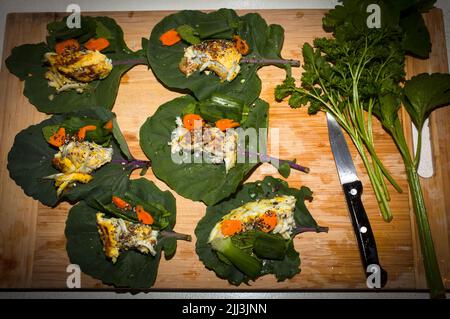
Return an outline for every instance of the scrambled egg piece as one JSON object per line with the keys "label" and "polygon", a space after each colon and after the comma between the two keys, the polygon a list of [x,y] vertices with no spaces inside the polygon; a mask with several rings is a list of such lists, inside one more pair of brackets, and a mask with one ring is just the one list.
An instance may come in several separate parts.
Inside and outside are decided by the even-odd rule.
{"label": "scrambled egg piece", "polygon": [[236,48],[234,42],[227,40],[211,40],[209,41],[205,41],[199,44],[193,45],[185,49],[184,57],[182,59],[179,65],[179,69],[188,77],[198,70],[201,72],[205,70],[210,70],[214,72],[219,76],[221,81],[226,81],[231,82],[238,74],[240,70],[239,62],[240,62],[242,56]]}
{"label": "scrambled egg piece", "polygon": [[65,188],[74,182],[87,183],[93,178],[91,174],[92,172],[112,160],[113,149],[110,147],[103,147],[93,142],[83,141],[82,142],[73,140],[67,142],[59,148],[59,152],[55,154],[52,163],[61,173],[56,174],[45,177],[46,179],[55,179],[55,185],[58,187],[57,192],[58,197],[62,193]]}
{"label": "scrambled egg piece", "polygon": [[171,135],[171,141],[170,143],[172,155],[181,151],[189,152],[193,152],[196,154],[204,154],[204,160],[208,163],[218,164],[225,163],[225,168],[227,173],[231,168],[235,167],[237,158],[237,151],[238,135],[235,130],[228,130],[224,132],[215,127],[203,127],[202,130],[196,130],[190,131],[184,127],[183,123],[180,117],[176,117],[176,124],[177,126]]}
{"label": "scrambled egg piece", "polygon": [[272,217],[276,216],[276,224],[271,232],[274,234],[280,234],[284,239],[289,239],[296,225],[294,218],[296,199],[294,196],[282,195],[284,196],[278,196],[271,199],[262,199],[244,204],[244,205],[233,210],[219,221],[212,230],[209,237],[209,242],[217,238],[224,238],[228,236],[222,233],[222,225],[228,221],[239,221],[242,226],[240,227],[239,232],[244,232],[253,229],[261,229],[266,226],[262,223],[263,215],[269,215]]}
{"label": "scrambled egg piece", "polygon": [[49,83],[50,86],[56,88],[57,92],[60,92],[69,89],[75,89],[79,92],[81,92],[86,88],[88,83],[94,80],[106,78],[110,73],[112,69],[112,62],[108,57],[98,51],[82,50],[67,50],[60,54],[49,52],[45,54],[44,59],[49,65],[49,71],[46,72],[45,76]]}
{"label": "scrambled egg piece", "polygon": [[136,249],[144,254],[156,255],[155,245],[157,244],[158,231],[152,230],[151,226],[143,224],[135,223],[116,218],[104,218],[104,214],[99,212],[96,216],[98,231],[104,247],[104,251],[106,256],[111,259],[114,264],[122,251],[132,249]]}

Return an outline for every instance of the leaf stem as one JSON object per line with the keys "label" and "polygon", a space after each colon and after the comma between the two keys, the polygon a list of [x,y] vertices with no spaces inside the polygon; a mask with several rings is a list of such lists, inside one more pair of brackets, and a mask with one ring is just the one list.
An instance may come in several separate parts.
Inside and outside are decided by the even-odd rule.
{"label": "leaf stem", "polygon": [[239,61],[242,63],[256,64],[263,65],[283,64],[287,64],[294,67],[298,67],[300,66],[300,62],[299,60],[287,59],[275,59],[255,58],[243,58]]}
{"label": "leaf stem", "polygon": [[275,161],[273,162],[287,163],[292,169],[300,171],[305,173],[309,173],[311,168],[305,167],[294,162],[294,161],[279,159],[275,157],[270,156],[266,154],[262,154],[257,152],[244,151],[244,155],[249,156],[259,156],[262,162],[270,162]]}
{"label": "leaf stem", "polygon": [[134,65],[143,64],[147,64],[147,62],[145,58],[138,58],[136,59],[116,60],[113,60],[112,62],[113,66],[120,65]]}
{"label": "leaf stem", "polygon": [[417,171],[420,161],[421,152],[422,142],[422,130],[416,130],[418,131],[417,142],[416,150],[414,160],[414,166]]}
{"label": "leaf stem", "polygon": [[134,159],[128,160],[122,160],[124,159],[114,160],[114,159],[110,162],[115,163],[117,163],[122,164],[122,165],[131,167],[133,170],[136,169],[143,168],[141,169],[146,169],[150,167],[151,167],[151,160],[139,160],[132,158]]}
{"label": "leaf stem", "polygon": [[174,238],[178,240],[191,241],[192,241],[192,239],[191,235],[178,233],[174,231],[162,230],[160,233],[162,237],[170,238]]}

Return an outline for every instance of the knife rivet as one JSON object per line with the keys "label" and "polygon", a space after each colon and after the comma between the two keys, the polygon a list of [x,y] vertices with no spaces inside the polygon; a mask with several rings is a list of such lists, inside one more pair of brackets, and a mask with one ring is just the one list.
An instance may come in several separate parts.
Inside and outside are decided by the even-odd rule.
{"label": "knife rivet", "polygon": [[362,233],[366,233],[367,232],[367,228],[364,226],[363,225],[360,229],[361,234]]}
{"label": "knife rivet", "polygon": [[357,190],[354,188],[353,187],[350,191],[350,194],[354,196],[357,194]]}

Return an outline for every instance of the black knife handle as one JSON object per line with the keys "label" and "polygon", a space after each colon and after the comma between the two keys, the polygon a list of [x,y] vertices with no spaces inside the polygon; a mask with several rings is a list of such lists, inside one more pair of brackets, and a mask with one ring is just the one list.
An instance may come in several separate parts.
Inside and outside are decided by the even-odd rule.
{"label": "black knife handle", "polygon": [[373,264],[378,265],[381,273],[380,282],[382,288],[387,283],[387,272],[380,266],[376,245],[374,234],[373,234],[369,220],[364,208],[361,198],[363,190],[362,182],[358,181],[344,184],[343,187],[353,225],[354,231],[356,235],[362,261],[364,267],[364,271],[367,277],[373,273],[367,271],[367,267]]}

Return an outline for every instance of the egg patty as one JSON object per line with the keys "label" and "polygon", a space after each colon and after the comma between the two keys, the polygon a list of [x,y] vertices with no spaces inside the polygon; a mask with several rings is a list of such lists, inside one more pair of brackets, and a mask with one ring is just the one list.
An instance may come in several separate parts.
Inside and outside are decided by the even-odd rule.
{"label": "egg patty", "polygon": [[201,72],[205,70],[210,70],[214,72],[219,76],[221,81],[227,81],[231,82],[238,74],[240,70],[239,62],[240,62],[242,56],[237,49],[234,43],[228,40],[209,40],[189,47],[185,49],[184,55],[179,65],[179,69],[188,77],[198,70]]}
{"label": "egg patty", "polygon": [[189,131],[184,125],[180,117],[176,117],[176,123],[177,127],[173,130],[169,144],[171,147],[171,153],[174,154],[182,151],[189,152],[193,152],[204,155],[205,162],[209,163],[218,164],[225,163],[225,168],[227,172],[236,165],[237,157],[237,151],[238,135],[235,130],[228,130],[224,133],[219,128],[206,126],[198,130]]}
{"label": "egg patty", "polygon": [[157,243],[158,231],[152,229],[152,227],[148,225],[126,221],[122,219],[114,218],[104,218],[104,214],[100,212],[96,214],[97,226],[100,237],[103,244],[103,248],[106,256],[111,259],[112,262],[115,263],[121,252],[131,249],[135,249],[144,254],[156,255],[155,247]]}
{"label": "egg patty", "polygon": [[294,218],[296,199],[294,196],[283,195],[275,197],[271,199],[262,199],[244,204],[244,205],[233,210],[219,221],[211,231],[208,242],[210,242],[217,238],[224,238],[253,229],[257,229],[266,232],[270,232],[274,234],[280,234],[284,239],[289,239],[296,225]]}
{"label": "egg patty", "polygon": [[112,61],[105,55],[98,51],[84,50],[66,50],[60,54],[53,52],[46,53],[44,57],[45,62],[49,65],[49,69],[46,73],[45,76],[48,81],[50,86],[55,88],[59,92],[69,89],[75,89],[79,92],[81,92],[87,87],[86,84],[92,81],[106,78],[110,73],[112,69]]}
{"label": "egg patty", "polygon": [[59,196],[67,186],[76,182],[87,183],[93,178],[91,174],[94,171],[112,160],[113,151],[112,147],[103,147],[93,142],[83,141],[69,140],[59,148],[52,161],[53,166],[58,169],[61,173],[56,174],[45,177],[47,179],[54,179],[57,187],[57,195]]}

